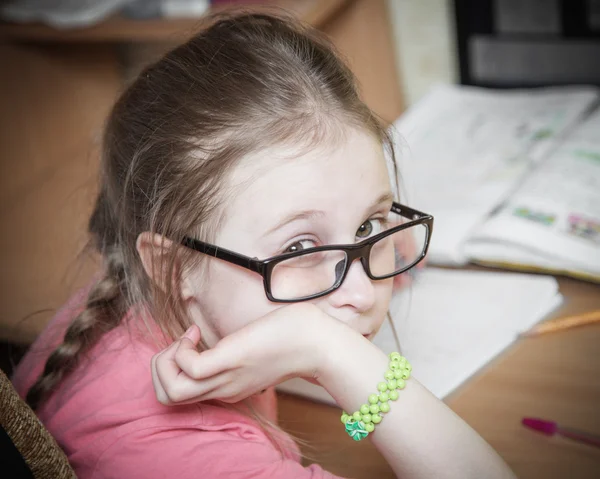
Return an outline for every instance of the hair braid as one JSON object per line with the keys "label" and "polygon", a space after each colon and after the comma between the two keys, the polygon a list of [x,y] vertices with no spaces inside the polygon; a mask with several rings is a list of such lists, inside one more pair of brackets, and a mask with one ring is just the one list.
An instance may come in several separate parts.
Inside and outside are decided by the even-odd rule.
{"label": "hair braid", "polygon": [[106,247],[105,238],[101,242],[97,232],[97,223],[106,223],[107,218],[102,213],[106,213],[105,196],[101,193],[96,204],[89,228],[95,241],[94,246],[102,251],[106,268],[104,276],[97,281],[88,294],[84,310],[74,318],[67,329],[62,343],[51,353],[46,362],[44,371],[29,390],[26,397],[27,403],[35,410],[47,396],[60,382],[66,375],[74,369],[83,355],[98,341],[102,334],[116,327],[120,322],[127,310],[128,299],[125,277],[125,268],[123,256],[117,246]]}

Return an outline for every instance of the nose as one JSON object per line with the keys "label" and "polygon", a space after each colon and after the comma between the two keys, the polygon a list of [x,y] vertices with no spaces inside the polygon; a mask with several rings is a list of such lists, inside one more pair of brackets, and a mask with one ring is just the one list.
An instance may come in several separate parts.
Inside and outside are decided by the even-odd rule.
{"label": "nose", "polygon": [[[328,296],[330,302],[335,308],[351,307],[361,313],[369,310],[375,304],[375,289],[373,283],[365,272],[360,259],[356,259],[351,266],[344,281],[340,287]],[[336,265],[336,277],[343,271],[343,263]]]}

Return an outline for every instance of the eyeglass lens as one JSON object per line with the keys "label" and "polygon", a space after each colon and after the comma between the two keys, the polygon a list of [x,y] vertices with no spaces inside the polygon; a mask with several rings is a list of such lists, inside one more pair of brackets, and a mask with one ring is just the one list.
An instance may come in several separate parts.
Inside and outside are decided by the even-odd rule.
{"label": "eyeglass lens", "polygon": [[[271,294],[275,299],[284,300],[295,300],[323,293],[337,285],[346,268],[348,259],[346,253],[341,250],[331,250],[329,251],[319,251],[281,261],[274,266],[271,275]],[[372,277],[382,278],[408,268],[415,264],[421,256],[425,247],[427,236],[427,225],[418,224],[383,238],[374,244],[371,249],[369,259],[369,266]]]}

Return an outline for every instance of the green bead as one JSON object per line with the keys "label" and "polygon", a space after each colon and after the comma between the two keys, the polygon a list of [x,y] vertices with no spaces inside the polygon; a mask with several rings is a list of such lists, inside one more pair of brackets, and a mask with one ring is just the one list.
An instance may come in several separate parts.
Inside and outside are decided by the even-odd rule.
{"label": "green bead", "polygon": [[394,370],[401,369],[399,361],[394,361],[396,360],[392,361],[391,361],[389,365],[389,369]]}
{"label": "green bead", "polygon": [[405,383],[404,379],[401,379],[397,381],[397,389],[404,389],[406,384]]}
{"label": "green bead", "polygon": [[381,383],[378,383],[377,388],[380,392],[384,392],[387,391],[388,387],[387,383],[383,382],[379,382]]}
{"label": "green bead", "polygon": [[392,370],[388,369],[385,373],[384,376],[386,380],[393,379],[395,378],[395,372]]}
{"label": "green bead", "polygon": [[379,424],[381,422],[382,418],[379,414],[373,414],[371,418],[373,423],[375,424]]}
{"label": "green bead", "polygon": [[403,357],[397,352],[393,352],[389,354],[390,361],[391,360],[398,360]]}
{"label": "green bead", "polygon": [[395,401],[399,398],[399,394],[397,390],[394,390],[389,392],[389,399]]}
{"label": "green bead", "polygon": [[401,369],[404,369],[407,363],[409,362],[403,357],[398,361]]}
{"label": "green bead", "polygon": [[356,441],[359,441],[367,436],[368,432],[365,427],[365,424],[359,421],[347,421],[345,429],[349,436]]}
{"label": "green bead", "polygon": [[344,415],[343,413],[341,417],[341,421],[343,424],[347,424],[346,423],[350,417],[349,415],[344,413]]}
{"label": "green bead", "polygon": [[362,404],[360,408],[360,413],[363,414],[368,414],[369,412],[369,405],[365,404]]}
{"label": "green bead", "polygon": [[368,400],[370,404],[377,404],[379,401],[378,395],[376,394],[371,394],[368,399]]}
{"label": "green bead", "polygon": [[362,416],[360,412],[356,411],[358,412],[354,412],[352,416],[353,420],[358,421],[360,421]]}
{"label": "green bead", "polygon": [[389,412],[390,408],[390,406],[388,402],[383,402],[379,405],[381,413],[382,412],[385,413]]}
{"label": "green bead", "polygon": [[404,365],[403,369],[408,371],[411,372],[412,370],[412,365],[410,363],[406,362],[405,367]]}
{"label": "green bead", "polygon": [[372,422],[372,417],[371,415],[367,413],[362,415],[362,423],[363,421],[366,425],[367,424]]}
{"label": "green bead", "polygon": [[397,381],[396,379],[392,379],[387,382],[387,386],[389,390],[393,390],[397,388]]}
{"label": "green bead", "polygon": [[389,393],[387,392],[383,392],[379,394],[379,402],[387,402],[389,399]]}
{"label": "green bead", "polygon": [[365,430],[369,433],[373,432],[375,428],[374,424],[370,423],[366,423],[368,424],[365,424]]}
{"label": "green bead", "polygon": [[402,379],[402,376],[404,371],[400,369],[398,369],[394,371],[394,379],[399,380],[397,379]]}
{"label": "green bead", "polygon": [[370,411],[372,415],[380,412],[380,409],[378,405],[376,404],[374,404],[370,406]]}

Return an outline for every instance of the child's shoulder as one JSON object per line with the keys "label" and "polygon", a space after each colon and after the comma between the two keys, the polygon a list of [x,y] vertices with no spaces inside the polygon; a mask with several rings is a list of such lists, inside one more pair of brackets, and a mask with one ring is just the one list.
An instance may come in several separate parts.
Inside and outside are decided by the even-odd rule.
{"label": "child's shoulder", "polygon": [[[89,467],[119,471],[120,477],[127,477],[127,463],[137,464],[142,459],[147,466],[157,457],[185,460],[183,453],[208,456],[239,457],[248,451],[248,445],[252,443],[255,459],[261,456],[272,460],[278,453],[259,424],[242,412],[212,404],[196,404],[174,407],[164,406],[157,401],[151,379],[151,357],[161,349],[140,332],[142,318],[133,318],[104,334],[72,373],[65,378],[37,412],[41,420],[65,450],[79,477],[87,477],[94,474]],[[71,319],[82,310],[86,295],[84,288],[75,295],[58,313],[19,365],[14,380],[22,397],[41,372],[49,354],[60,341]],[[276,401],[273,389],[268,391],[255,400],[259,411],[270,420],[275,421]],[[139,476],[139,471],[130,471],[132,476]]]}
{"label": "child's shoulder", "polygon": [[31,386],[43,371],[46,361],[51,353],[61,342],[68,325],[75,316],[81,312],[84,306],[86,298],[93,284],[92,283],[80,289],[74,293],[64,305],[60,308],[31,345],[25,355],[20,361],[16,367],[12,378],[15,388],[23,398]]}

